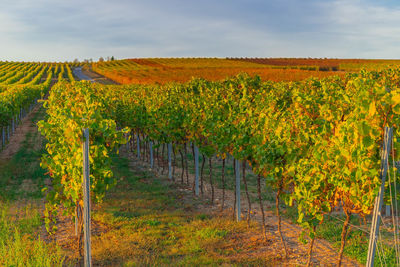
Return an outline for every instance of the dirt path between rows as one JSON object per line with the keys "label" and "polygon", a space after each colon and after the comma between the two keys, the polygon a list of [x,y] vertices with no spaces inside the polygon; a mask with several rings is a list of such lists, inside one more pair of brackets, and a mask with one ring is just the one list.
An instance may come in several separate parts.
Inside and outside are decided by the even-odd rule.
{"label": "dirt path between rows", "polygon": [[[268,241],[267,245],[260,245],[258,249],[262,251],[268,250],[270,255],[272,250],[276,256],[281,258],[285,266],[303,266],[307,263],[309,245],[301,243],[299,239],[302,229],[299,225],[293,224],[282,218],[282,230],[286,244],[288,248],[289,256],[287,260],[283,260],[284,254],[279,235],[277,225],[278,220],[276,214],[269,208],[274,207],[274,203],[264,202],[266,229],[266,234]],[[313,250],[313,266],[336,266],[338,254],[338,249],[334,248],[328,241],[321,239],[316,239]],[[121,152],[129,157],[132,167],[137,168],[141,168],[148,171],[152,171],[156,175],[168,180],[167,174],[161,175],[161,168],[157,167],[151,170],[149,163],[138,159],[135,153],[131,153],[127,154],[124,147]],[[222,196],[222,190],[214,186],[215,198],[215,204],[212,206],[203,201],[203,205],[199,206],[201,212],[207,213],[211,213],[217,216],[221,214]],[[226,189],[224,207],[225,213],[232,216],[234,204],[234,191]],[[259,222],[261,225],[262,219],[262,214],[258,203],[251,202],[251,220]],[[211,197],[211,187],[206,178],[203,183],[204,185],[204,193],[200,198],[208,200],[207,203],[210,203]],[[244,193],[242,190],[241,201],[241,209],[242,219],[246,221],[248,203]],[[185,183],[181,185],[183,191],[192,192],[192,186],[194,182],[195,176],[189,173],[189,185]],[[342,262],[342,266],[363,266],[355,260],[344,257]],[[181,170],[177,165],[175,171],[177,177],[175,183],[179,183]],[[262,240],[262,232],[259,232],[260,240]],[[193,194],[187,194],[193,196]]]}
{"label": "dirt path between rows", "polygon": [[32,122],[32,119],[38,111],[42,104],[38,103],[22,120],[21,123],[17,125],[14,134],[10,135],[10,138],[8,143],[5,147],[0,153],[0,163],[10,160],[20,149],[28,132],[35,132],[38,130],[36,124]]}

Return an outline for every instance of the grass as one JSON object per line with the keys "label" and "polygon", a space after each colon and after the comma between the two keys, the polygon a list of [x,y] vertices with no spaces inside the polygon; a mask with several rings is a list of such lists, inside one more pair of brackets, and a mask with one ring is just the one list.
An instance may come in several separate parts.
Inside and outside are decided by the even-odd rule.
{"label": "grass", "polygon": [[[356,228],[352,227],[350,231],[348,231],[347,239],[344,254],[355,259],[362,264],[366,263],[368,249],[369,235],[369,226],[368,229],[368,233]],[[333,244],[333,246],[339,249],[341,242],[342,222],[345,218],[345,216],[326,216],[323,223],[317,227],[317,237],[325,239]],[[378,267],[382,265],[389,266],[395,266],[396,264],[394,247],[378,242],[376,255],[375,258],[375,263]],[[350,223],[357,226],[360,224],[358,217],[352,216]]]}
{"label": "grass", "polygon": [[[93,256],[94,264],[118,266],[201,266],[205,265],[212,266],[228,265],[233,266],[274,266],[282,263],[282,259],[276,257],[273,250],[268,254],[256,252],[262,240],[255,246],[247,238],[260,230],[255,222],[248,228],[246,222],[235,223],[227,216],[214,216],[198,205],[205,203],[199,199],[192,199],[191,193],[178,190],[178,185],[169,184],[146,171],[132,170],[127,159],[116,155],[113,159],[115,177],[119,180],[117,186],[110,191],[103,202],[95,207],[92,217],[95,224],[92,240]],[[0,266],[53,266],[70,265],[76,262],[76,255],[65,260],[66,253],[53,243],[47,243],[40,239],[41,228],[43,224],[41,200],[43,196],[40,189],[44,184],[46,177],[39,164],[43,149],[38,132],[27,133],[21,148],[11,160],[0,165]],[[345,251],[346,255],[356,259],[360,262],[365,262],[368,237],[358,230],[352,229],[349,233],[347,245]],[[341,222],[328,216],[317,229],[317,236],[326,239],[336,247],[340,247]],[[226,165],[227,189],[234,190],[233,168],[231,162]],[[220,178],[221,172],[221,162],[214,160],[213,177],[218,187],[222,187]],[[296,222],[297,210],[293,207],[284,207],[283,216]],[[247,176],[250,193],[256,194],[256,176],[249,171]],[[264,185],[263,200],[274,201],[274,191]],[[388,263],[392,263],[394,252],[390,247],[384,246],[384,253],[389,259]],[[193,157],[188,153],[189,171],[193,171]],[[42,108],[32,120],[36,121],[45,115]],[[206,162],[204,179],[208,181],[208,162]],[[358,225],[357,218],[353,218],[352,224]],[[178,152],[176,161],[180,163]]]}
{"label": "grass", "polygon": [[[365,264],[367,257],[369,235],[359,229],[352,227],[348,233],[344,254],[349,257],[355,259],[359,262]],[[324,222],[317,227],[317,237],[329,241],[333,246],[339,250],[341,242],[341,233],[345,215],[333,215],[331,216],[325,216]],[[392,246],[378,242],[380,257],[376,251],[375,264],[380,264],[385,262],[390,265],[395,264],[395,250]],[[251,203],[259,203],[256,197],[257,191],[257,177],[249,169],[246,174],[248,189],[251,194]],[[233,160],[228,157],[225,167],[225,172],[226,188],[233,191],[235,182],[233,164]],[[262,183],[262,199],[274,205],[267,205],[266,208],[275,211],[275,193],[273,189],[264,183]],[[293,206],[287,206],[281,203],[281,212],[283,217],[295,224],[297,223],[298,214],[297,213],[297,207]],[[222,161],[218,159],[213,159],[213,179],[215,187],[222,188],[222,182],[221,178],[222,170]],[[193,156],[189,147],[187,156],[190,174],[194,174],[194,167]],[[206,158],[204,173],[204,178],[208,183],[209,179],[208,159]],[[388,232],[381,227],[380,233],[382,237],[388,237],[393,239],[393,234]],[[353,216],[351,224],[359,226],[360,222],[357,216]],[[180,154],[176,152],[176,161],[179,167],[181,163]],[[245,197],[244,192],[244,184],[241,180],[242,197]],[[200,168],[202,164],[202,158],[200,154],[199,161]],[[181,173],[176,171],[176,177],[180,177]],[[370,224],[367,228],[369,233]],[[163,160],[167,161],[167,157]],[[161,147],[160,154],[161,156]]]}
{"label": "grass", "polygon": [[[8,161],[1,162],[0,169],[0,266],[62,266],[64,259],[63,253],[59,247],[52,243],[47,243],[40,239],[40,234],[43,221],[41,217],[42,209],[41,199],[42,195],[40,188],[44,185],[44,181],[46,177],[40,166],[40,159],[43,149],[38,132],[27,134],[19,151]],[[33,122],[45,115],[42,108],[34,115]]]}
{"label": "grass", "polygon": [[197,206],[198,202],[192,200],[192,194],[177,190],[177,185],[167,183],[155,177],[149,172],[130,169],[128,160],[119,156],[113,157],[115,177],[119,180],[117,186],[108,193],[103,203],[97,206],[93,212],[93,221],[98,225],[102,225],[103,232],[92,237],[92,243],[94,264],[100,265],[133,266],[201,266],[205,265],[212,266],[228,265],[233,266],[268,266],[275,265],[280,259],[270,258],[261,253],[246,254],[246,237],[253,235],[252,231],[259,228],[255,223],[248,228],[246,222],[235,223],[227,216],[216,216],[200,210]]}
{"label": "grass", "polygon": [[0,212],[0,266],[62,266],[64,259],[63,253],[60,248],[53,244],[48,244],[40,239],[40,230],[42,223],[38,207],[33,205],[28,205],[19,210],[13,206],[8,206],[3,203]]}
{"label": "grass", "polygon": [[[44,145],[41,144],[42,140],[39,132],[35,131],[36,132],[28,132],[18,152],[7,162],[3,162],[0,166],[0,200],[5,201],[10,201],[25,198],[39,199],[43,197],[43,195],[40,189],[44,186],[45,174],[45,170],[40,167],[40,161],[41,155],[45,152]],[[39,117],[44,115],[44,110],[40,109],[38,113],[31,119],[36,122]]]}

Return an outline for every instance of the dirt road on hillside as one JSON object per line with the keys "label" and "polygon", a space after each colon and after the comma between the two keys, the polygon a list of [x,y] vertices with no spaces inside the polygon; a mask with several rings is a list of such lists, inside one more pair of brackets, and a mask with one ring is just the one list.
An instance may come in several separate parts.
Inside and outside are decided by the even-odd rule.
{"label": "dirt road on hillside", "polygon": [[117,84],[117,83],[103,76],[85,68],[79,67],[77,67],[73,69],[74,76],[75,75],[78,79],[79,80],[87,80],[92,82],[96,82],[102,84],[108,85]]}

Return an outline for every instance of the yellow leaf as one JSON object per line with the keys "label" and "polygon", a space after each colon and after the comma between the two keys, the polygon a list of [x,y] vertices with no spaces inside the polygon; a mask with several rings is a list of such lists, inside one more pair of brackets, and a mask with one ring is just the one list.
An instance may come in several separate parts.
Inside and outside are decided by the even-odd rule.
{"label": "yellow leaf", "polygon": [[398,95],[394,95],[392,98],[392,102],[393,101],[395,105],[400,103],[400,94],[396,94]]}
{"label": "yellow leaf", "polygon": [[371,116],[375,115],[376,111],[376,108],[375,101],[374,101],[370,104],[369,109],[369,116]]}

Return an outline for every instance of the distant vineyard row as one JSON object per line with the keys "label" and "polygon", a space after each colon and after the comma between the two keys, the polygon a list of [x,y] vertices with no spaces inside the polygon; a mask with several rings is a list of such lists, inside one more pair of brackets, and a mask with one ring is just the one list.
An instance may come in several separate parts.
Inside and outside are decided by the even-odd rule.
{"label": "distant vineyard row", "polygon": [[121,84],[152,84],[156,83],[163,84],[170,82],[188,82],[192,77],[201,78],[213,81],[222,80],[229,76],[233,76],[243,72],[247,73],[252,76],[258,75],[264,80],[268,80],[277,82],[282,81],[296,81],[303,80],[310,77],[318,78],[322,78],[334,75],[344,77],[344,72],[357,72],[362,69],[373,70],[381,70],[394,67],[400,65],[400,60],[372,60],[350,59],[313,59],[271,58],[228,58],[224,59],[220,58],[148,58],[146,59],[136,59],[122,60],[92,63],[91,67],[94,71],[111,79]]}
{"label": "distant vineyard row", "polygon": [[72,81],[74,80],[70,66],[66,64],[36,63],[1,62],[0,62],[0,126],[4,127],[12,124],[12,122],[19,114],[22,108],[26,108],[33,100],[44,96],[48,91],[52,83],[62,79]]}
{"label": "distant vineyard row", "polygon": [[357,59],[332,59],[324,58],[326,59],[310,58],[228,58],[226,59],[248,62],[256,63],[266,65],[277,68],[292,69],[312,70],[327,71],[358,71],[364,68],[370,70],[374,70],[387,68],[400,65],[400,60],[379,60]]}
{"label": "distant vineyard row", "polygon": [[236,60],[209,58],[151,58],[149,59],[132,59],[93,63],[91,66],[92,70],[113,80],[121,84],[152,84],[156,83],[163,84],[170,82],[186,82],[194,77],[198,78],[202,78],[213,81],[223,80],[227,77],[236,75],[243,72],[253,76],[258,75],[264,80],[277,81],[296,81],[311,77],[321,78],[334,75],[339,75],[343,76],[343,73],[339,73],[332,71],[323,72],[317,71],[315,67],[299,68],[286,68],[260,64]]}

